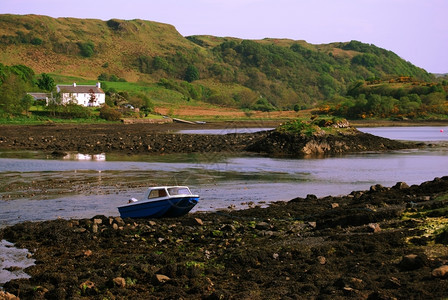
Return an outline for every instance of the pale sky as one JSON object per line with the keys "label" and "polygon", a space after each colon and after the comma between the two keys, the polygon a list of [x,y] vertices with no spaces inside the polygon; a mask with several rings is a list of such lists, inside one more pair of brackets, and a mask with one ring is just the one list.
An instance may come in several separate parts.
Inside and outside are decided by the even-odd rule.
{"label": "pale sky", "polygon": [[113,18],[122,19],[141,19],[171,24],[184,36],[195,35],[211,35],[223,37],[235,37],[244,39],[283,38],[302,40],[315,44],[356,40],[390,50],[409,62],[432,73],[448,73],[448,0],[120,0],[82,0],[72,1],[50,0],[0,0],[0,14],[35,14],[59,17],[90,18],[108,20]]}

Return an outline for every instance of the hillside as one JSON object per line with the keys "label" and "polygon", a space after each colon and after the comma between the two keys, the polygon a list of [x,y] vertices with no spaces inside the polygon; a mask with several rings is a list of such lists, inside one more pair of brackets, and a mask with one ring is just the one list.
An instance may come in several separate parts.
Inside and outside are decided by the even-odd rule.
{"label": "hillside", "polygon": [[356,41],[317,45],[286,39],[245,40],[210,36],[197,36],[183,37],[170,25],[141,20],[122,20],[114,19],[106,21],[90,19],[56,18],[34,15],[0,15],[0,63],[7,65],[22,64],[32,68],[37,74],[44,72],[57,76],[70,76],[87,80],[107,79],[111,76],[131,82],[159,83],[159,87],[177,91],[187,100],[192,99],[199,100],[222,106],[261,110],[311,108],[325,100],[347,92],[347,83],[370,78],[381,78],[402,75],[425,81],[434,79],[433,75],[403,60],[394,53],[374,46]]}

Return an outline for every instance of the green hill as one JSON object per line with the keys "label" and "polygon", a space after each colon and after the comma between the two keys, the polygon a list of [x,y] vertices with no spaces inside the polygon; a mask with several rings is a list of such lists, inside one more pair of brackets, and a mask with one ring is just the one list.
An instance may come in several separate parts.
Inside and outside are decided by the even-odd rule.
{"label": "green hill", "polygon": [[423,81],[434,81],[434,76],[404,60],[392,52],[372,45],[354,41],[319,45],[315,45],[300,41],[280,39],[247,40],[209,36],[195,36],[183,37],[170,25],[141,20],[122,20],[114,19],[106,21],[91,19],[57,18],[34,15],[0,15],[0,63],[11,66],[21,64],[30,67],[38,74],[44,72],[59,78],[82,78],[89,81],[99,79],[113,81],[117,79],[148,84],[156,84],[160,88],[173,90],[187,100],[194,99],[225,106],[264,110],[302,108],[311,108],[337,95],[346,95],[348,84],[358,80],[402,76],[408,76]]}

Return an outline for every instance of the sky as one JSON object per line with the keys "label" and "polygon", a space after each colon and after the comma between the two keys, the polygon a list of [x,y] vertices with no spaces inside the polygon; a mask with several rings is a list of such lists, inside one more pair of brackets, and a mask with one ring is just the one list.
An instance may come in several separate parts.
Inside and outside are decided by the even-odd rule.
{"label": "sky", "polygon": [[119,0],[82,0],[72,1],[50,0],[0,0],[0,14],[35,14],[58,17],[90,18],[108,20],[113,18],[122,19],[140,19],[170,24],[175,27],[182,36],[197,35],[208,35],[246,39],[279,38],[287,38],[295,40],[304,40],[313,44],[322,44],[334,42],[345,42],[356,40],[393,51],[402,58],[431,73],[448,73],[448,0]]}

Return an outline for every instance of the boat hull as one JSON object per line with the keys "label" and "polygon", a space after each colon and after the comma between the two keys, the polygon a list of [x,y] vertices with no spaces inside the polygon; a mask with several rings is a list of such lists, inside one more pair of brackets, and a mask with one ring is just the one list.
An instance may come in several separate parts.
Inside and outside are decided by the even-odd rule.
{"label": "boat hull", "polygon": [[199,202],[199,197],[193,197],[186,196],[175,198],[171,197],[167,199],[163,199],[155,201],[145,201],[132,203],[118,207],[119,213],[122,218],[165,218],[178,217],[186,214]]}

